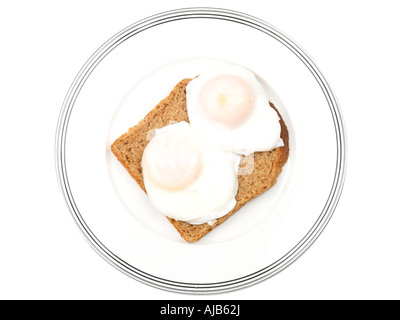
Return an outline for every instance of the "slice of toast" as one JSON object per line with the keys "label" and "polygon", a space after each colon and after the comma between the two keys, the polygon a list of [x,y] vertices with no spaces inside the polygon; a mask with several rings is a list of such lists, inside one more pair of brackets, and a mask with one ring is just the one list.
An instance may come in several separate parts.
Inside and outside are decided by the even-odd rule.
{"label": "slice of toast", "polygon": [[[184,240],[191,242],[197,241],[209,232],[222,223],[249,201],[267,190],[275,184],[289,155],[289,138],[287,128],[279,112],[270,101],[270,106],[276,110],[280,118],[281,132],[281,137],[284,143],[284,147],[279,147],[271,151],[261,152],[254,152],[254,158],[243,157],[240,166],[246,166],[247,161],[254,161],[254,169],[250,174],[238,176],[238,190],[236,196],[237,203],[231,211],[211,225],[207,223],[196,225],[182,221],[178,221],[168,217],[167,218],[177,230]],[[174,88],[168,96],[164,99],[153,109],[136,125],[128,130],[128,132],[119,137],[111,146],[111,150],[116,157],[142,189],[146,192],[143,177],[141,163],[144,150],[149,141],[148,134],[152,130],[160,128],[175,122],[185,121],[189,123],[186,104],[186,86],[192,79],[183,79]]]}

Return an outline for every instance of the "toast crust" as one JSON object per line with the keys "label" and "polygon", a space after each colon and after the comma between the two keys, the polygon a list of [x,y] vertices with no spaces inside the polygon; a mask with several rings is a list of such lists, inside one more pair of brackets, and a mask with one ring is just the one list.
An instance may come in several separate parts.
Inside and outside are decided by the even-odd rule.
{"label": "toast crust", "polygon": [[[111,150],[115,156],[141,188],[145,192],[141,163],[144,150],[149,141],[148,137],[148,133],[155,129],[161,128],[172,123],[183,121],[189,122],[186,104],[186,85],[192,80],[187,78],[182,80],[174,87],[169,96],[164,99],[142,119],[139,123],[115,140],[111,146]],[[270,106],[275,109],[280,118],[281,132],[281,137],[285,145],[269,151],[254,153],[254,169],[249,175],[238,175],[238,190],[235,198],[237,202],[234,208],[224,216],[217,219],[212,225],[208,223],[196,225],[166,217],[176,229],[184,240],[188,242],[195,242],[225,221],[249,201],[261,194],[273,186],[276,182],[289,155],[289,134],[285,123],[280,113],[273,104],[269,101]],[[249,159],[243,156],[240,165],[244,167]]]}

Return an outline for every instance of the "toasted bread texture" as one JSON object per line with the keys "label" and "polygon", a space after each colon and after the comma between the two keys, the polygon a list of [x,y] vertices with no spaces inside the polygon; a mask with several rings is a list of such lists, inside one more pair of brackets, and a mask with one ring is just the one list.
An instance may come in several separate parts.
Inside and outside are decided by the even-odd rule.
{"label": "toasted bread texture", "polygon": [[[242,157],[240,167],[245,167],[248,161],[255,161],[251,165],[255,167],[250,174],[238,175],[238,190],[236,196],[236,204],[234,208],[224,216],[216,220],[212,225],[208,223],[197,225],[192,224],[182,221],[178,221],[168,217],[167,218],[176,229],[184,240],[188,242],[195,242],[225,221],[249,201],[261,194],[273,186],[276,182],[289,155],[289,137],[286,125],[279,112],[274,105],[270,101],[270,106],[276,110],[280,118],[281,132],[281,137],[285,145],[277,148],[271,151],[259,152],[255,152],[253,157]],[[186,104],[186,85],[192,80],[187,78],[182,80],[174,87],[169,96],[164,99],[153,109],[136,125],[132,127],[124,134],[119,137],[111,146],[111,150],[115,156],[141,188],[146,192],[143,178],[141,162],[143,153],[146,146],[149,141],[149,134],[155,129],[161,128],[172,123],[183,121],[189,122]]]}

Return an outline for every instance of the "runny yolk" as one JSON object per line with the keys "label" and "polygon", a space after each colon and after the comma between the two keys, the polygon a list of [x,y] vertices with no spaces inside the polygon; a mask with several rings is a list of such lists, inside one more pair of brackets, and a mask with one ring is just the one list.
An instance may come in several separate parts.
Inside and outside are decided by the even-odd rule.
{"label": "runny yolk", "polygon": [[205,115],[211,119],[230,128],[234,128],[246,121],[253,111],[254,101],[254,95],[253,90],[249,84],[240,77],[232,75],[218,75],[208,81],[201,90],[200,97],[200,103]]}

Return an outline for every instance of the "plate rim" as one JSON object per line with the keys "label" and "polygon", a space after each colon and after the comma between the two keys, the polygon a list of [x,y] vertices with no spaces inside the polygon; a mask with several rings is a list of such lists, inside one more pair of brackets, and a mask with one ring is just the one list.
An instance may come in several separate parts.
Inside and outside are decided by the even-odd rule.
{"label": "plate rim", "polygon": [[[270,24],[258,18],[248,14],[228,9],[208,7],[190,7],[165,11],[148,17],[134,23],[117,33],[96,50],[81,68],[70,86],[62,105],[57,124],[54,147],[56,170],[59,185],[65,201],[76,223],[90,245],[103,259],[128,276],[155,288],[181,293],[200,294],[221,293],[244,288],[265,280],[280,272],[299,258],[315,241],[323,231],[333,215],[341,195],[346,173],[347,151],[347,142],[344,121],[337,99],[324,76],[309,55],[294,41],[285,34]],[[164,279],[147,273],[132,266],[109,250],[93,233],[85,222],[74,200],[69,184],[65,156],[65,145],[69,119],[76,100],[87,79],[99,63],[118,46],[135,35],[148,29],[166,23],[186,19],[217,19],[242,24],[260,31],[272,37],[283,44],[297,56],[309,70],[317,81],[326,99],[332,115],[336,136],[336,169],[331,189],[327,200],[318,218],[307,233],[289,252],[273,263],[249,275],[226,281],[210,283],[188,283]]]}

